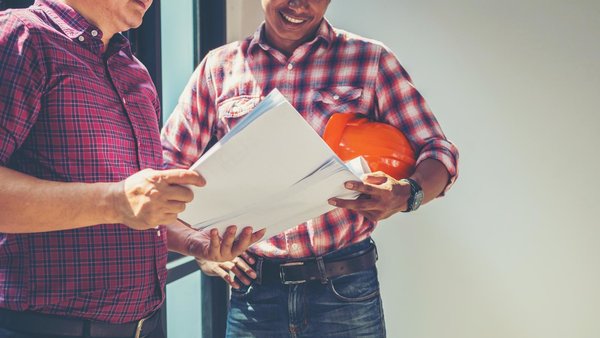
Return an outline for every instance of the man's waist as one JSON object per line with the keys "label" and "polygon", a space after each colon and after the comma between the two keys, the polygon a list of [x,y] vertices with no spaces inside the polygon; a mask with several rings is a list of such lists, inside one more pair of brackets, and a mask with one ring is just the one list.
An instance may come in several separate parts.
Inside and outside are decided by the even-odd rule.
{"label": "man's waist", "polygon": [[325,255],[301,259],[293,259],[283,260],[258,257],[254,267],[258,274],[257,282],[260,284],[273,282],[287,284],[296,284],[314,281],[319,281],[324,283],[329,279],[354,273],[374,268],[378,258],[376,247],[371,239],[368,238],[362,241]]}
{"label": "man's waist", "polygon": [[108,322],[129,322],[144,317],[150,309],[156,309],[160,307],[163,301],[162,292],[157,289],[161,286],[157,285],[150,288],[129,289],[128,291],[107,289],[84,292],[77,294],[66,294],[59,297],[46,294],[36,293],[32,294],[24,290],[10,290],[10,295],[5,295],[0,303],[0,308],[17,312],[30,311],[52,315],[75,317],[88,320]]}
{"label": "man's waist", "polygon": [[145,316],[125,323],[113,323],[101,321],[97,321],[69,316],[60,316],[28,311],[15,311],[0,308],[0,328],[3,328],[25,333],[53,337],[57,336],[80,337],[135,337],[137,338],[146,336],[161,324],[160,311],[156,310]]}

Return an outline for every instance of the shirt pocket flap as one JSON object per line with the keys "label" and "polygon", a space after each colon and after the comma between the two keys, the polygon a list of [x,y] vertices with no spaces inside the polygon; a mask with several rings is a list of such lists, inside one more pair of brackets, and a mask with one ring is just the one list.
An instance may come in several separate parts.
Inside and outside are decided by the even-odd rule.
{"label": "shirt pocket flap", "polygon": [[332,104],[338,105],[346,103],[355,100],[359,99],[362,95],[362,88],[360,88],[349,86],[338,86],[336,87],[332,87],[325,89],[318,90],[316,96],[315,101],[320,102],[327,104]]}
{"label": "shirt pocket flap", "polygon": [[256,107],[260,101],[260,96],[243,95],[229,98],[223,101],[218,105],[217,109],[219,118],[237,118],[246,115]]}

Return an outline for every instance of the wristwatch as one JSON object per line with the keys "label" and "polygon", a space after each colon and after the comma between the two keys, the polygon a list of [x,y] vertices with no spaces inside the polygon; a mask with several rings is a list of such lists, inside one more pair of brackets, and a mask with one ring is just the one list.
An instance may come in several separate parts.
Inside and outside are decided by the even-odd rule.
{"label": "wristwatch", "polygon": [[410,178],[400,179],[400,182],[407,183],[410,185],[410,196],[407,201],[407,208],[404,212],[411,212],[417,210],[420,206],[424,196],[423,191],[420,185],[414,180]]}

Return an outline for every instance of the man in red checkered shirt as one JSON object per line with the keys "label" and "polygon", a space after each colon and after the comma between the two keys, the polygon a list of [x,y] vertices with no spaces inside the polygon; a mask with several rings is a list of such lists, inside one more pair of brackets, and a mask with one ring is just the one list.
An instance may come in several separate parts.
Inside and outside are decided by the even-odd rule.
{"label": "man in red checkered shirt", "polygon": [[152,0],[39,0],[29,9],[0,11],[0,337],[162,337],[159,310],[165,295],[167,248],[183,253],[210,259],[231,260],[258,237],[245,228],[239,242],[233,242],[234,234],[225,234],[222,242],[217,233],[199,233],[177,222],[177,215],[194,196],[185,185],[204,186],[204,179],[195,172],[181,169],[164,170],[159,132],[160,111],[157,93],[144,66],[132,55],[128,41],[120,32],[139,26]]}
{"label": "man in red checkered shirt", "polygon": [[199,260],[204,273],[220,276],[232,286],[227,332],[228,337],[384,337],[385,329],[375,263],[376,253],[370,236],[378,222],[400,211],[409,212],[441,195],[448,190],[457,177],[458,150],[444,135],[436,119],[404,69],[390,50],[382,44],[332,27],[323,17],[331,0],[261,0],[266,19],[254,35],[212,51],[197,68],[182,95],[179,103],[162,132],[165,162],[172,167],[187,168],[204,152],[212,139],[220,139],[275,87],[279,90],[318,133],[322,134],[329,117],[336,112],[360,113],[372,120],[395,126],[405,134],[418,154],[416,169],[409,179],[397,180],[382,173],[369,174],[362,182],[348,182],[346,188],[363,193],[363,197],[353,201],[334,199],[329,201],[336,209],[252,246],[246,254],[230,262],[221,263]]}

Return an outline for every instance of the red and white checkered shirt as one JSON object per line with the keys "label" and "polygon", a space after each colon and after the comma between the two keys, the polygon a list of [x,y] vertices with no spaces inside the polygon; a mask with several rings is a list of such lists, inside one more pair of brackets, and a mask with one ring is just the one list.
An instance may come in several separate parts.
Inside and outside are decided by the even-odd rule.
{"label": "red and white checkered shirt", "polygon": [[[119,34],[113,37],[106,52],[102,53],[102,33],[71,8],[59,1],[43,0],[28,9],[0,11],[0,165],[46,180],[68,182],[117,182],[144,168],[161,168],[163,164],[159,130],[159,108],[158,97],[147,70],[131,53],[127,39]],[[166,236],[158,236],[156,230],[136,231],[119,224],[102,224],[73,230],[28,234],[0,234],[0,307],[18,311],[30,311],[113,322],[130,322],[144,317],[161,305],[166,277]]]}
{"label": "red and white checkered shirt", "polygon": [[[312,127],[321,135],[330,116],[337,112],[353,112],[367,115],[372,119],[396,126],[405,134],[419,154],[418,163],[428,158],[438,159],[447,167],[451,177],[447,190],[456,178],[458,153],[456,147],[446,139],[434,116],[419,93],[412,84],[409,76],[389,49],[377,41],[369,40],[332,27],[324,19],[315,38],[297,48],[289,58],[269,45],[264,38],[264,23],[252,37],[221,47],[208,54],[196,70],[180,98],[179,103],[162,131],[163,153],[167,166],[187,168],[192,165],[204,151],[212,138],[220,139],[264,97],[274,88],[279,89]],[[352,211],[337,209],[252,246],[250,250],[258,255],[276,258],[298,258],[322,255],[368,238],[374,229],[375,223]]]}

